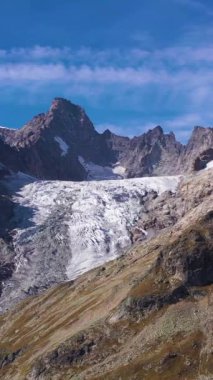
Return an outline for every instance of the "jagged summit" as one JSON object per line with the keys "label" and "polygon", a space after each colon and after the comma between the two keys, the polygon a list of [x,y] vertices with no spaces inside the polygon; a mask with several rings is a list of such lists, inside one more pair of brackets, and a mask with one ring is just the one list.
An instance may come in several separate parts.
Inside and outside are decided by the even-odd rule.
{"label": "jagged summit", "polygon": [[73,105],[77,107],[79,107],[72,102],[72,101],[62,97],[55,97],[52,101],[51,107],[58,107],[73,106]]}
{"label": "jagged summit", "polygon": [[20,129],[14,130],[0,127],[0,140],[1,144],[0,161],[11,169],[17,171],[22,171],[33,176],[44,179],[76,180],[117,178],[175,174],[197,170],[204,167],[212,159],[213,133],[213,128],[195,127],[188,144],[184,146],[176,140],[174,133],[164,133],[163,128],[159,125],[143,134],[132,138],[118,136],[107,129],[101,134],[96,131],[93,124],[82,107],[60,97],[54,98],[48,111],[37,115]]}
{"label": "jagged summit", "polygon": [[150,133],[155,134],[162,135],[164,133],[163,128],[159,125],[153,128],[154,129],[149,130]]}
{"label": "jagged summit", "polygon": [[184,168],[187,171],[194,171],[200,170],[206,167],[207,163],[213,160],[213,128],[209,127],[203,128],[205,127],[197,126],[193,129],[190,139],[184,149],[182,156],[180,158],[180,168]]}
{"label": "jagged summit", "polygon": [[78,105],[75,104],[69,100],[59,97],[57,97],[52,100],[51,105],[47,114],[49,113],[53,113],[58,112],[63,114],[67,113],[76,115],[77,117],[78,113],[85,116],[85,110],[84,112],[83,108]]}

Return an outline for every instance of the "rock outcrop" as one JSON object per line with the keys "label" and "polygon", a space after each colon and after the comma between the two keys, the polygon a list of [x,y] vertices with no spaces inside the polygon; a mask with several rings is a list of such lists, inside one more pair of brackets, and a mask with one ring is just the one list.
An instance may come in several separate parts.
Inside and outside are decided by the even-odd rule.
{"label": "rock outcrop", "polygon": [[120,160],[121,164],[127,168],[126,173],[127,177],[135,177],[159,175],[166,175],[174,173],[177,173],[176,164],[183,150],[183,146],[178,142],[177,142],[174,133],[164,134],[163,129],[159,126],[138,137],[135,137],[130,140],[129,146],[125,153],[125,156]]}
{"label": "rock outcrop", "polygon": [[184,149],[179,161],[179,165],[178,166],[180,171],[190,172],[194,171],[198,171],[204,169],[207,163],[213,160],[213,128],[195,127],[193,131],[192,135]]}

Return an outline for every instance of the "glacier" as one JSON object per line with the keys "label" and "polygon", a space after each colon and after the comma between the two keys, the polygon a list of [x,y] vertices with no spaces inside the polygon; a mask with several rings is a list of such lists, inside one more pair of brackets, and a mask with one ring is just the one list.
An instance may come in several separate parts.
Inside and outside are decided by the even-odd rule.
{"label": "glacier", "polygon": [[78,182],[36,180],[20,173],[12,176],[7,182],[7,186],[13,194],[15,205],[14,217],[15,225],[13,232],[13,244],[15,252],[15,272],[5,285],[0,303],[0,307],[5,302],[9,304],[19,300],[29,294],[33,294],[54,284],[75,279],[83,273],[117,257],[131,246],[130,229],[136,223],[140,213],[143,199],[149,191],[154,191],[160,194],[168,190],[175,192],[181,176],[154,177],[127,179]]}

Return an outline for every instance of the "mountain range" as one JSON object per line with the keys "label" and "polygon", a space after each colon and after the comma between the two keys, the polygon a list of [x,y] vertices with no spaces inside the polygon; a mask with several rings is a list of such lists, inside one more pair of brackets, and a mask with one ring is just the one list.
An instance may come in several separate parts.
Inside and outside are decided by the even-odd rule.
{"label": "mountain range", "polygon": [[28,123],[19,129],[0,128],[0,162],[14,171],[20,171],[40,179],[80,181],[90,179],[104,179],[127,178],[176,174],[197,171],[204,168],[208,162],[213,159],[213,128],[195,127],[189,141],[185,146],[176,140],[174,133],[165,134],[160,126],[148,131],[140,136],[131,138],[118,136],[108,130],[101,134],[97,132],[83,109],[67,100],[60,98],[54,99],[48,112],[36,116]]}
{"label": "mountain range", "polygon": [[38,115],[20,129],[0,128],[0,378],[4,380],[199,380],[213,380],[212,354],[213,324],[213,128],[195,127],[187,144],[183,145],[177,141],[173,133],[165,134],[160,126],[134,138],[118,136],[109,131],[98,133],[82,108],[65,99],[55,98],[48,113]]}

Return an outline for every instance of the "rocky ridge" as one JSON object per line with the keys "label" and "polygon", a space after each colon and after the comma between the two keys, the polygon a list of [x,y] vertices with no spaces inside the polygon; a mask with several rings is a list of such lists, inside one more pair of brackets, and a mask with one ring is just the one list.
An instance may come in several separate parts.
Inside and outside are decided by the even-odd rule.
{"label": "rocky ridge", "polygon": [[187,145],[184,150],[183,154],[180,158],[179,163],[180,170],[183,166],[187,172],[194,171],[198,171],[203,169],[206,167],[207,163],[213,160],[213,128],[195,127]]}
{"label": "rocky ridge", "polygon": [[213,128],[196,127],[186,147],[177,141],[173,133],[165,134],[160,125],[140,136],[131,139],[126,137],[118,136],[107,130],[101,134],[97,132],[83,109],[67,100],[60,98],[55,98],[48,112],[36,116],[28,123],[19,130],[0,127],[0,161],[14,171],[20,171],[41,179],[52,179],[80,181],[87,179],[102,179],[131,178],[144,176],[167,175],[196,171],[204,168],[208,162],[213,159],[212,147],[213,139]]}

